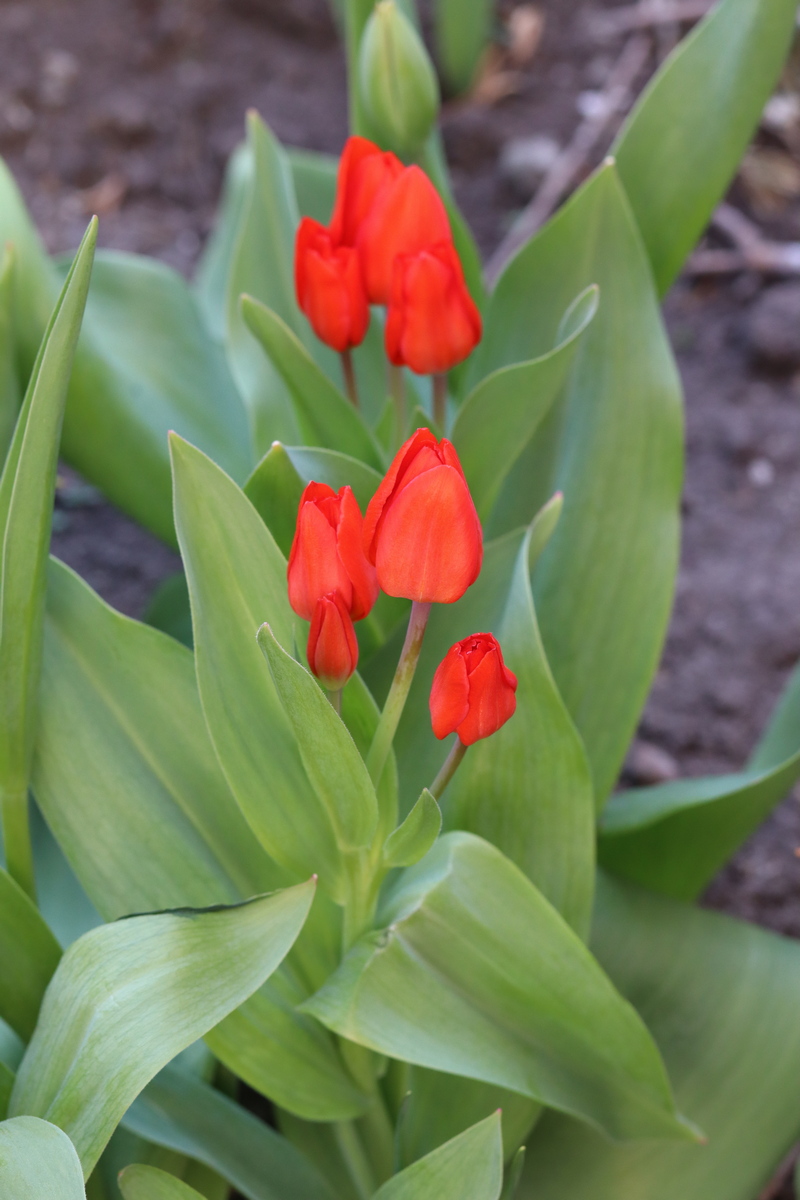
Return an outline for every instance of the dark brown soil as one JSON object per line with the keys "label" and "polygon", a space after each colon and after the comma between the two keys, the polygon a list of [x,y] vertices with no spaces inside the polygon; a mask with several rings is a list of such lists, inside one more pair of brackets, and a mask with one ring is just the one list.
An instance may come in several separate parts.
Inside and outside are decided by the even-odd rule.
{"label": "dark brown soil", "polygon": [[[284,142],[337,153],[346,134],[345,76],[336,31],[324,0],[71,0],[0,2],[0,143],[51,251],[74,248],[91,210],[100,208],[102,244],[157,256],[189,273],[212,222],[225,160],[240,137],[245,108],[256,106]],[[679,284],[667,302],[667,316],[686,385],[688,420],[685,542],[675,613],[665,657],[640,731],[646,757],[654,745],[672,757],[681,774],[732,770],[743,764],[800,652],[800,467],[800,376],[766,374],[749,352],[749,314],[763,284],[757,279],[742,278],[718,286]],[[491,107],[466,102],[447,107],[443,129],[459,198],[485,253],[494,248],[523,197],[497,171],[500,152],[510,138],[545,133],[563,143],[578,122],[578,94],[602,86],[619,45],[592,42],[583,10],[571,0],[546,0],[546,35],[516,94]],[[67,473],[54,548],[117,607],[139,616],[155,583],[178,565],[175,556],[102,501],[80,489]],[[791,797],[711,887],[708,902],[800,937],[800,804]],[[780,217],[782,232],[795,237],[799,213],[789,206]]]}

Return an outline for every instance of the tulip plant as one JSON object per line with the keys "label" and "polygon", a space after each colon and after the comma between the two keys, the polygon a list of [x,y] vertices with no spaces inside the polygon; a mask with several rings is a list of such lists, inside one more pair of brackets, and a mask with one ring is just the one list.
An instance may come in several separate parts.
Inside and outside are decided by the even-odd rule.
{"label": "tulip plant", "polygon": [[[5,867],[0,873],[0,1197],[44,1200],[369,1200],[753,1200],[800,1134],[799,951],[796,944],[696,906],[707,882],[800,776],[800,675],[794,674],[767,730],[742,772],[614,793],[659,658],[677,571],[682,460],[681,390],[658,305],[727,187],[786,56],[795,21],[795,0],[723,0],[662,66],[620,133],[611,156],[486,289],[429,120],[432,72],[411,17],[363,0],[345,0],[353,130],[339,161],[282,149],[256,115],[231,163],[219,222],[191,288],[160,263],[96,250],[94,222],[68,270],[46,259],[8,174],[0,175],[0,429],[9,429],[0,489],[0,791]],[[184,572],[163,585],[144,624],[117,613],[48,551],[58,451],[129,514],[181,550]]]}

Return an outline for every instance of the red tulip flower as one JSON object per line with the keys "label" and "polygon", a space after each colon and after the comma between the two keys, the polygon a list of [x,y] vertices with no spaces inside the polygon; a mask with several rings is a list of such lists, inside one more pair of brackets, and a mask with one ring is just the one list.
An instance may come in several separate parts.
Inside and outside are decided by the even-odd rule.
{"label": "red tulip flower", "polygon": [[481,316],[467,289],[458,255],[452,242],[443,242],[414,254],[402,254],[395,259],[385,333],[386,352],[391,362],[398,366],[407,366],[418,374],[445,373],[468,356],[480,340],[482,331]]}
{"label": "red tulip flower", "polygon": [[393,153],[383,151],[376,145],[363,137],[351,136],[347,141],[340,160],[334,209],[330,224],[330,233],[338,245],[355,246],[360,229],[379,194],[404,172],[404,165]]}
{"label": "red tulip flower", "polygon": [[446,438],[439,443],[429,429],[418,429],[398,452],[388,472],[370,502],[364,520],[364,547],[369,561],[375,564],[379,586],[390,595],[422,602],[451,603],[459,599],[479,575],[483,551],[481,526],[456,451]]}
{"label": "red tulip flower", "polygon": [[367,296],[371,303],[388,304],[391,295],[394,263],[398,255],[415,254],[438,243],[451,241],[451,230],[445,206],[431,180],[417,165],[406,168],[389,186],[381,188],[362,223],[357,238]]}
{"label": "red tulip flower", "polygon": [[430,709],[434,734],[439,740],[456,731],[463,746],[467,746],[496,732],[515,713],[517,678],[504,664],[501,648],[494,636],[488,633],[477,633],[453,645],[435,672],[430,698]]}
{"label": "red tulip flower", "polygon": [[369,310],[362,280],[357,252],[351,247],[337,245],[329,230],[306,216],[299,225],[295,247],[295,280],[298,302],[319,339],[340,353],[360,344],[366,333],[369,322]]}
{"label": "red tulip flower", "polygon": [[338,691],[345,685],[356,669],[358,661],[358,644],[352,620],[340,593],[333,591],[319,598],[314,608],[307,648],[307,655],[310,669],[328,691]]}
{"label": "red tulip flower", "polygon": [[366,558],[362,544],[363,517],[350,487],[344,486],[337,494],[327,484],[310,482],[301,497],[295,534],[289,557],[288,570],[289,600],[294,611],[306,620],[312,620],[319,598],[336,591],[353,621],[361,619],[369,613],[377,598],[378,588],[374,567]]}

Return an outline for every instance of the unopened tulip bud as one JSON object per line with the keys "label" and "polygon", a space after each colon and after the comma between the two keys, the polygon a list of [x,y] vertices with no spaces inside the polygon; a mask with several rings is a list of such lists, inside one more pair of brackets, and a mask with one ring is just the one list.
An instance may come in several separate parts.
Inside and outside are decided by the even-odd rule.
{"label": "unopened tulip bud", "polygon": [[344,601],[338,592],[332,592],[320,597],[315,606],[308,641],[307,654],[310,670],[327,690],[335,692],[340,690],[347,682],[355,671],[358,663],[358,644],[353,624]]}
{"label": "unopened tulip bud", "polygon": [[374,568],[366,558],[362,543],[363,518],[352,490],[345,485],[337,494],[325,483],[310,482],[304,490],[299,505],[296,530],[288,562],[288,587],[290,604],[297,614],[307,620],[312,620],[319,597],[336,591],[353,621],[361,619],[369,613],[377,598],[378,587]]}
{"label": "unopened tulip bud", "polygon": [[459,599],[478,577],[482,562],[483,550],[481,526],[455,448],[445,438],[439,443],[429,429],[418,429],[398,452],[388,472],[370,502],[364,520],[364,547],[369,561],[375,564],[378,583],[387,594],[423,603],[452,603]]}
{"label": "unopened tulip bud", "polygon": [[399,255],[395,261],[385,331],[387,357],[397,366],[406,365],[417,374],[434,374],[449,371],[469,355],[480,340],[482,331],[481,316],[467,289],[457,252],[452,242],[443,242],[415,254]]}
{"label": "unopened tulip bud", "polygon": [[392,153],[383,151],[371,141],[358,136],[350,136],[346,143],[339,163],[335,204],[329,228],[330,235],[336,245],[354,246],[361,226],[383,189],[395,181],[404,171],[403,163]]}
{"label": "unopened tulip bud", "polygon": [[398,255],[415,254],[432,246],[453,240],[449,220],[443,201],[431,180],[419,166],[411,165],[378,193],[359,231],[357,241],[368,300],[374,304],[388,304],[392,287],[394,264]]}
{"label": "unopened tulip bud", "polygon": [[439,88],[435,71],[421,38],[412,24],[398,8],[394,0],[379,0],[367,23],[362,36],[359,58],[359,83],[362,100],[368,116],[382,142],[401,155],[412,156],[422,147],[435,122],[439,106]]}
{"label": "unopened tulip bud", "polygon": [[353,247],[335,245],[328,229],[307,216],[299,225],[295,248],[295,279],[298,302],[319,339],[340,353],[360,344],[366,333],[369,322],[369,311],[357,253]]}
{"label": "unopened tulip bud", "polygon": [[456,731],[462,745],[467,746],[496,732],[516,711],[517,677],[505,666],[500,645],[492,634],[477,633],[453,645],[435,672],[430,698],[430,708],[433,732],[441,740]]}

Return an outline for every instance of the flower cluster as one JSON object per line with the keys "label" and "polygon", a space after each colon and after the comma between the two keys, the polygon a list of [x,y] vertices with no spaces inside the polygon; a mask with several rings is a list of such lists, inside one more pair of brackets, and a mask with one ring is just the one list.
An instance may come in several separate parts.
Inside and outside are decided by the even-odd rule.
{"label": "flower cluster", "polygon": [[369,304],[387,306],[385,337],[387,357],[395,366],[407,366],[417,374],[443,374],[464,359],[481,339],[481,317],[468,291],[443,202],[427,175],[417,165],[406,166],[393,154],[360,137],[350,137],[341,158],[334,211],[328,227],[306,216],[301,222],[296,239],[295,277],[298,302],[319,338],[341,354],[360,344],[369,326]]}

